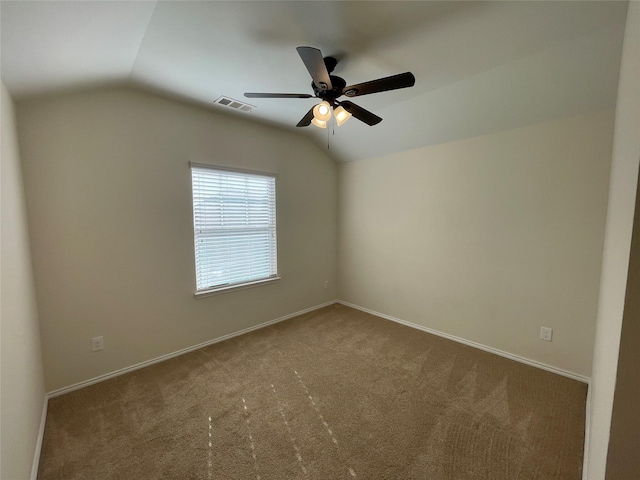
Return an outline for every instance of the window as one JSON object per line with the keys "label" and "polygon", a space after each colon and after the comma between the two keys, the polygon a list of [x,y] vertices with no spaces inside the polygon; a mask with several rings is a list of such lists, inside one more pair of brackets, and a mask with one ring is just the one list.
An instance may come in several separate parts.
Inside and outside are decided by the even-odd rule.
{"label": "window", "polygon": [[276,209],[275,204],[275,175],[228,170],[192,164],[192,182],[196,275],[196,295],[277,279]]}

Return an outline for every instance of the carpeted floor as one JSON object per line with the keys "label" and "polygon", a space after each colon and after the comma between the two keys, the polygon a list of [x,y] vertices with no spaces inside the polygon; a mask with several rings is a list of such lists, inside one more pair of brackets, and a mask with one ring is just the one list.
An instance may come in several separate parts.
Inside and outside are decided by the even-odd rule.
{"label": "carpeted floor", "polygon": [[243,480],[334,479],[399,479],[460,480],[541,479],[576,480],[581,478],[586,385],[437,337],[340,305],[334,305],[50,400],[38,479],[239,479]]}

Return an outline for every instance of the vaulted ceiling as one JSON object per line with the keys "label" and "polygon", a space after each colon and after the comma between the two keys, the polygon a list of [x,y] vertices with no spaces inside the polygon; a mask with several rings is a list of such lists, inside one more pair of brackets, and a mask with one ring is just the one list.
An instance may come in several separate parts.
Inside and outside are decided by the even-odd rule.
{"label": "vaulted ceiling", "polygon": [[[270,123],[309,136],[338,161],[362,159],[537,123],[546,120],[614,107],[627,2],[603,1],[464,2],[248,1],[215,2],[199,1],[32,1],[1,1],[1,78],[16,100],[59,91],[123,83],[163,93],[250,120]],[[380,124],[370,127],[353,118],[339,127],[322,130],[312,126],[296,129],[295,125],[318,100],[312,99],[245,99],[244,92],[312,93],[309,74],[294,48],[311,45],[340,60],[334,72],[350,85],[411,70],[416,78],[415,87],[353,98],[353,102],[384,118]],[[222,95],[256,106],[250,113],[238,112],[212,103]]]}

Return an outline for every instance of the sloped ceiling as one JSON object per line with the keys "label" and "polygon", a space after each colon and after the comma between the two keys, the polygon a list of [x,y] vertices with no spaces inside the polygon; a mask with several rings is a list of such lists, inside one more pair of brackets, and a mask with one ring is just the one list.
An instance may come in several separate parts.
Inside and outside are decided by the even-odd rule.
{"label": "sloped ceiling", "polygon": [[[508,129],[556,118],[614,107],[627,3],[611,1],[527,2],[266,2],[126,1],[78,2],[1,1],[1,78],[16,100],[52,92],[103,85],[128,83],[253,120],[291,129],[314,103],[314,99],[244,99],[243,92],[311,93],[310,78],[294,47],[311,45],[340,60],[334,72],[352,84],[407,71],[415,73],[416,87],[354,98],[354,102],[385,119],[373,128],[353,119],[338,128],[322,130],[312,126],[295,130],[310,137],[338,161],[362,159]],[[251,113],[232,112],[212,103],[221,95],[249,102],[256,107]]]}

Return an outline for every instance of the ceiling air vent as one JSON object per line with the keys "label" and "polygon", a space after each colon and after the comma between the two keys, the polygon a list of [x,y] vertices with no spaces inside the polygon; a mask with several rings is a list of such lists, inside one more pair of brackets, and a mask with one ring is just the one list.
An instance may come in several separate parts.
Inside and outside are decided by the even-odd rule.
{"label": "ceiling air vent", "polygon": [[249,113],[256,107],[237,100],[232,99],[227,97],[222,96],[214,101],[214,103],[236,110],[238,110]]}

